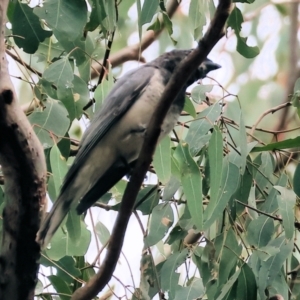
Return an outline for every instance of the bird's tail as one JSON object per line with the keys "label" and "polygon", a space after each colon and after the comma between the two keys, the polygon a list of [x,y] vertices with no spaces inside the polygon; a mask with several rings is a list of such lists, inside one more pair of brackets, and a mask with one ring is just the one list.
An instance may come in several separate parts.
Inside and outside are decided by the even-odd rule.
{"label": "bird's tail", "polygon": [[42,222],[41,226],[37,234],[37,241],[40,245],[43,250],[49,243],[54,234],[55,233],[67,214],[70,209],[71,203],[72,205],[72,200],[65,199],[65,195],[63,194],[55,201],[51,210],[46,217]]}

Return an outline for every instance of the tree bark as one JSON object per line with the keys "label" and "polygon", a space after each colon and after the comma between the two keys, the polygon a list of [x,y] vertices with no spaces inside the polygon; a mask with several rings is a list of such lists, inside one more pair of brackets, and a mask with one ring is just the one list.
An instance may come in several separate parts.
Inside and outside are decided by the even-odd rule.
{"label": "tree bark", "polygon": [[33,299],[35,286],[37,281],[38,263],[40,256],[40,247],[35,240],[44,206],[46,202],[46,167],[43,149],[29,122],[17,102],[15,91],[8,72],[8,63],[5,54],[5,34],[6,12],[9,0],[1,0],[0,5],[0,22],[1,26],[0,37],[0,132],[0,162],[5,184],[5,195],[6,203],[3,212],[3,227],[0,257],[0,300]]}

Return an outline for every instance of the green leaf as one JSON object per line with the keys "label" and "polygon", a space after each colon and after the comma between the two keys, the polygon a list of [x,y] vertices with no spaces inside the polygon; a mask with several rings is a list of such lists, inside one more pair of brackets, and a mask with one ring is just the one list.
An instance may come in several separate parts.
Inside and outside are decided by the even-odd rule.
{"label": "green leaf", "polygon": [[107,17],[105,2],[105,0],[92,0],[91,2],[91,6],[92,10],[90,15],[89,22],[86,24],[85,29],[85,30],[90,31],[94,31],[98,26],[102,24],[103,20]]}
{"label": "green leaf", "polygon": [[259,187],[260,191],[262,191],[266,188],[272,189],[271,188],[272,184],[270,183],[274,169],[274,160],[270,153],[266,152],[264,152],[253,161],[258,169],[255,173],[255,174],[254,178],[257,186]]}
{"label": "green leaf", "polygon": [[49,258],[54,260],[58,260],[67,255],[70,256],[81,256],[85,255],[87,251],[91,241],[91,234],[89,230],[87,230],[86,225],[83,221],[80,221],[80,227],[81,225],[80,231],[81,233],[80,238],[76,241],[72,240],[67,232],[61,228],[58,229],[54,235],[51,241],[50,247],[46,249],[46,253]]}
{"label": "green leaf", "polygon": [[172,176],[169,181],[165,186],[163,191],[163,195],[162,200],[165,201],[170,201],[171,199],[179,188],[181,184],[180,183],[180,182],[176,177]]}
{"label": "green leaf", "polygon": [[295,193],[291,190],[288,190],[287,188],[279,186],[274,186],[274,188],[278,190],[281,194],[277,196],[279,211],[283,221],[283,226],[285,231],[285,235],[287,239],[292,239],[294,235],[294,208],[296,204],[296,197]]}
{"label": "green leaf", "polygon": [[65,135],[69,127],[70,123],[67,117],[67,111],[60,101],[48,99],[47,101],[43,103],[46,107],[43,111],[34,111],[28,118],[33,127],[35,132],[44,148],[45,149],[50,148]]}
{"label": "green leaf", "polygon": [[236,190],[239,184],[239,179],[240,175],[237,166],[227,161],[226,157],[223,162],[223,171],[221,184],[219,190],[218,197],[216,202],[210,202],[204,212],[204,229],[208,229],[219,216],[221,216],[229,200]]}
{"label": "green leaf", "polygon": [[103,247],[104,246],[105,246],[108,241],[110,237],[110,233],[106,226],[101,222],[100,221],[96,224],[95,228],[97,235]]}
{"label": "green leaf", "polygon": [[293,187],[294,191],[299,198],[300,196],[300,183],[299,185],[300,181],[300,164],[297,164],[294,174],[293,181]]}
{"label": "green leaf", "polygon": [[254,153],[252,152],[270,151],[286,149],[293,148],[298,148],[300,145],[300,137],[296,137],[298,138],[289,139],[278,142],[268,144],[268,145],[260,147],[254,147],[251,152]]}
{"label": "green leaf", "polygon": [[71,145],[70,137],[67,132],[64,138],[63,137],[57,145],[60,152],[62,156],[66,159],[68,159],[69,158]]}
{"label": "green leaf", "polygon": [[192,102],[189,97],[185,97],[185,102],[183,110],[184,111],[189,114],[194,118],[196,118],[196,111],[194,106]]}
{"label": "green leaf", "polygon": [[246,58],[253,58],[257,56],[260,52],[259,48],[256,46],[251,46],[247,45],[247,38],[242,37],[238,35],[237,36],[237,51]]}
{"label": "green leaf", "polygon": [[156,148],[155,153],[153,159],[153,165],[159,180],[164,184],[166,184],[167,183],[171,176],[171,143],[170,138],[171,137],[167,136],[166,137],[162,139]]}
{"label": "green leaf", "polygon": [[178,288],[179,273],[176,273],[177,268],[183,264],[186,259],[188,254],[188,251],[189,250],[185,249],[181,252],[176,252],[172,254],[168,257],[166,261],[163,265],[160,274],[161,272],[161,287],[164,291],[168,291],[170,296],[170,299],[174,299],[176,294],[177,286]]}
{"label": "green leaf", "polygon": [[53,275],[51,275],[47,277],[48,279],[51,283],[56,291],[61,294],[60,297],[63,300],[70,300],[72,293],[71,289],[67,284],[66,282],[62,280],[59,276]]}
{"label": "green leaf", "polygon": [[69,117],[71,121],[76,118],[79,119],[81,118],[83,112],[83,108],[89,101],[89,91],[85,82],[79,77],[75,75],[71,86],[59,86],[57,90],[57,98],[61,101],[63,102],[69,113]]}
{"label": "green leaf", "polygon": [[[191,0],[189,8],[189,15],[188,13],[189,18],[189,22],[192,30],[193,30],[194,34],[194,39],[197,40],[201,37],[202,37],[203,33],[202,35],[203,28],[206,24],[205,12],[204,14],[203,11],[203,5],[201,5],[199,0]],[[196,34],[199,32],[201,34]]]}
{"label": "green leaf", "polygon": [[176,149],[174,153],[174,157],[178,162],[181,175],[181,181],[183,188],[184,193],[187,199],[188,207],[192,217],[194,223],[198,230],[202,230],[203,224],[203,216],[202,209],[203,211],[202,202],[202,184],[201,175],[199,169],[197,165],[191,156],[189,150],[188,144],[179,144]]}
{"label": "green leaf", "polygon": [[271,239],[274,232],[274,221],[270,218],[266,216],[262,215],[256,219],[252,220],[249,224],[247,230],[247,240],[250,246],[253,246],[259,248],[263,247],[267,245]]}
{"label": "green leaf", "polygon": [[[238,200],[243,203],[248,204],[248,200],[250,193],[250,192],[252,185],[252,180],[253,180],[251,172],[249,170],[249,165],[245,170],[244,174],[242,175],[240,184],[233,198]],[[246,207],[238,203],[236,203],[236,214],[238,215],[244,211],[245,208]],[[251,213],[251,210],[249,210],[249,213]],[[254,197],[255,199],[255,194]]]}
{"label": "green leaf", "polygon": [[274,247],[280,249],[280,252],[266,260],[261,262],[261,267],[258,274],[259,280],[263,283],[260,287],[260,293],[261,297],[265,295],[265,288],[271,286],[274,280],[279,273],[283,266],[283,264],[288,257],[292,253],[293,249],[294,242],[293,240],[287,241],[284,236],[282,236],[270,242],[269,245]]}
{"label": "green leaf", "polygon": [[107,9],[107,17],[108,25],[107,29],[111,32],[115,30],[116,24],[116,9],[115,5],[116,5],[114,1],[106,1]]}
{"label": "green leaf", "polygon": [[50,158],[51,168],[55,186],[56,194],[57,195],[60,189],[61,185],[68,170],[67,164],[65,159],[61,154],[59,150],[57,145],[55,144],[52,148],[50,152]]}
{"label": "green leaf", "polygon": [[141,211],[143,215],[149,215],[152,211],[154,207],[158,204],[160,196],[159,190],[157,185],[150,185],[146,187],[145,187],[140,190],[136,199],[136,201],[134,209]]}
{"label": "green leaf", "polygon": [[66,225],[68,234],[68,236],[70,239],[74,244],[78,244],[80,242],[81,236],[81,216],[76,213],[75,209],[71,209],[68,214],[67,217]]}
{"label": "green leaf", "polygon": [[249,153],[248,150],[247,143],[247,139],[246,128],[244,123],[244,119],[242,113],[241,111],[239,123],[240,124],[239,129],[239,142],[240,148],[241,164],[240,166],[241,170],[241,174],[244,174],[246,166],[246,159]]}
{"label": "green leaf", "polygon": [[73,280],[72,276],[75,277],[79,277],[81,274],[80,270],[75,266],[75,262],[76,262],[74,258],[70,256],[65,256],[59,260],[55,262],[46,256],[42,256],[41,259],[41,263],[43,266],[56,268],[57,272],[57,276],[59,277],[67,283],[70,284],[74,281]]}
{"label": "green leaf", "polygon": [[205,292],[205,288],[204,287],[201,279],[199,278],[195,278],[195,276],[192,280],[192,282],[186,287],[178,286],[176,292],[175,300],[181,300],[183,299],[188,300],[199,299],[204,296]]}
{"label": "green leaf", "polygon": [[207,108],[202,112],[198,115],[198,119],[192,122],[191,123],[190,127],[185,140],[189,145],[190,147],[191,155],[194,156],[200,151],[207,141],[206,139],[204,144],[203,141],[205,135],[206,135],[208,131],[212,128],[214,123],[219,117],[221,112],[221,108],[219,104],[219,103],[214,104],[214,105]]}
{"label": "green leaf", "polygon": [[299,108],[300,106],[300,78],[298,78],[295,83],[294,88],[294,93],[291,99],[292,105],[297,108]]}
{"label": "green leaf", "polygon": [[235,6],[230,15],[227,21],[227,25],[232,28],[235,32],[237,39],[237,51],[242,55],[247,58],[253,58],[258,55],[260,51],[258,47],[253,47],[249,46],[246,44],[247,38],[242,37],[240,36],[240,32],[242,28],[242,23],[244,22],[242,14],[240,10]]}
{"label": "green leaf", "polygon": [[140,15],[141,21],[141,25],[143,25],[147,23],[150,23],[159,6],[159,1],[157,0],[145,0],[141,11],[141,17]]}
{"label": "green leaf", "polygon": [[234,283],[235,283],[239,276],[241,271],[241,269],[239,269],[235,271],[235,272],[230,278],[225,285],[222,286],[222,288],[221,292],[217,298],[216,300],[220,300],[224,299],[225,295],[230,291]]}
{"label": "green leaf", "polygon": [[72,68],[70,63],[67,57],[65,57],[53,63],[44,71],[43,76],[44,79],[54,84],[59,88],[70,88],[74,87],[72,82],[74,78],[74,76]]}
{"label": "green leaf", "polygon": [[257,256],[259,257],[261,261],[265,261],[267,260],[272,256],[276,255],[280,250],[277,248],[276,247],[267,245],[268,246],[260,247],[256,252]]}
{"label": "green leaf", "polygon": [[87,6],[85,1],[79,0],[75,0],[71,1],[67,0],[45,0],[42,7],[36,7],[33,12],[42,19],[44,19],[49,27],[56,30],[67,34],[70,40],[75,40],[79,35],[82,36],[84,27],[87,21]]}
{"label": "green leaf", "polygon": [[153,209],[151,217],[148,236],[145,239],[145,244],[149,247],[154,245],[160,241],[166,234],[169,229],[172,225],[174,221],[174,217],[172,207],[168,204],[159,204]]}
{"label": "green leaf", "polygon": [[213,207],[213,203],[216,203],[218,199],[220,184],[221,184],[223,168],[223,141],[222,134],[218,127],[214,126],[213,133],[209,142],[208,148],[208,152],[210,172],[210,199],[211,207]]}
{"label": "green leaf", "polygon": [[226,283],[230,277],[230,276],[235,270],[239,255],[242,253],[242,248],[239,244],[237,240],[236,235],[232,229],[228,229],[230,230],[224,232],[216,237],[214,242],[216,251],[215,255],[218,259],[219,267],[218,282],[220,286]]}
{"label": "green leaf", "polygon": [[100,85],[98,85],[95,91],[94,96],[94,97],[96,101],[94,111],[98,111],[103,103],[108,94],[111,90],[113,86],[113,80],[111,72],[109,72],[108,77],[108,81],[107,79],[103,79]]}
{"label": "green leaf", "polygon": [[162,12],[163,21],[166,29],[168,33],[170,38],[174,45],[176,45],[177,42],[172,38],[173,30],[173,26],[172,22],[166,12]]}
{"label": "green leaf", "polygon": [[138,27],[139,39],[141,42],[142,34],[142,30],[141,15],[141,10],[142,10],[141,6],[141,2],[142,1],[138,0],[136,2],[138,17]]}
{"label": "green leaf", "polygon": [[23,48],[24,52],[32,54],[35,53],[38,48],[39,44],[52,35],[52,32],[42,29],[40,21],[38,17],[33,13],[33,9],[26,4],[16,1],[14,11],[11,22],[12,22],[12,31],[16,45],[20,48]]}
{"label": "green leaf", "polygon": [[84,39],[80,36],[79,36],[75,39],[70,39],[70,37],[67,33],[58,31],[57,30],[53,30],[55,36],[64,50],[68,53],[68,57],[74,57],[77,66],[81,66],[82,64],[87,62],[89,60],[88,56],[85,55],[86,47],[86,43]]}
{"label": "green leaf", "polygon": [[236,295],[236,299],[251,300],[256,300],[257,298],[257,287],[255,277],[250,267],[245,262],[241,268],[241,270],[238,279],[237,290]]}
{"label": "green leaf", "polygon": [[192,100],[198,104],[199,104],[206,100],[206,93],[212,92],[211,91],[214,86],[215,85],[198,85],[194,87],[191,92],[191,96]]}
{"label": "green leaf", "polygon": [[145,251],[143,251],[143,252],[140,263],[141,276],[140,281],[140,288],[136,289],[134,294],[132,298],[130,299],[135,300],[140,300],[142,295],[149,299],[152,299],[156,297],[154,297],[157,293],[159,289],[159,282],[157,282],[157,278],[159,280],[161,264],[155,266],[153,262],[153,258],[151,255],[147,255]]}

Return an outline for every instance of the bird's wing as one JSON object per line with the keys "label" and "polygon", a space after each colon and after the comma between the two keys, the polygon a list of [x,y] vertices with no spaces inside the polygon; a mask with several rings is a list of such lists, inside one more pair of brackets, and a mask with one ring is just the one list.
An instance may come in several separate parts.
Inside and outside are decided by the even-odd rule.
{"label": "bird's wing", "polygon": [[80,166],[82,166],[90,150],[94,148],[109,130],[128,110],[144,90],[154,73],[156,67],[145,65],[137,69],[131,71],[127,73],[116,82],[113,88],[107,97],[101,109],[96,114],[90,125],[84,134],[77,154],[75,159],[66,176],[62,187],[61,192],[65,189],[72,180],[74,176],[77,172]]}

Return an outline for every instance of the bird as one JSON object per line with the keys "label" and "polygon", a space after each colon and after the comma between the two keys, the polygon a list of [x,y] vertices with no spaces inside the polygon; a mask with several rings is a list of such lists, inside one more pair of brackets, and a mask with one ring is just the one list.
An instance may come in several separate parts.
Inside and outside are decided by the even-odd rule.
{"label": "bird", "polygon": [[[152,61],[126,73],[123,77],[117,80],[100,109],[95,115],[88,128],[84,133],[76,156],[64,179],[60,192],[50,211],[42,222],[37,236],[37,240],[42,248],[46,247],[54,234],[70,210],[75,207],[78,214],[82,214],[119,181],[132,170],[140,152],[147,127],[165,88],[176,68],[194,49],[174,50],[165,53]],[[221,67],[221,66],[206,58],[196,71],[191,75],[174,100],[163,122],[159,139],[160,140],[169,133],[174,127],[184,106],[186,88],[198,80],[204,78],[208,73]]]}

